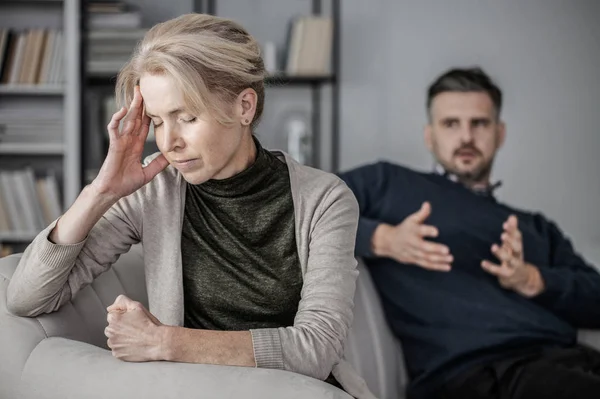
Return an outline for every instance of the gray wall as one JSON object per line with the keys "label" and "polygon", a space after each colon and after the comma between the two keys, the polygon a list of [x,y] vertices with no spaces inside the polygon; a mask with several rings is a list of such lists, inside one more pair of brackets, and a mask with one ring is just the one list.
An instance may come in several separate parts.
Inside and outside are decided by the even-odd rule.
{"label": "gray wall", "polygon": [[[477,64],[486,69],[505,91],[503,118],[508,126],[507,143],[498,156],[494,177],[505,182],[498,193],[502,201],[527,209],[539,210],[558,222],[565,232],[573,238],[579,250],[600,261],[600,156],[600,134],[597,130],[597,95],[600,91],[600,0],[514,0],[492,1],[470,0],[342,0],[342,47],[341,168],[346,169],[380,159],[387,159],[418,168],[431,168],[431,159],[424,146],[421,133],[425,120],[425,87],[442,71],[452,66]],[[272,40],[283,46],[288,19],[296,14],[309,12],[311,0],[218,0],[218,14],[238,20],[260,41]],[[268,91],[265,116],[258,132],[269,147],[283,148],[285,144],[280,135],[283,116],[288,111],[309,112],[310,106],[309,91],[300,89],[273,89]],[[151,23],[191,11],[193,1],[135,0],[143,5],[144,21]],[[328,108],[323,107],[325,127],[329,116]],[[327,170],[328,158],[323,156],[323,165]]]}
{"label": "gray wall", "polygon": [[507,141],[497,159],[494,177],[505,182],[498,192],[502,200],[523,208],[540,210],[556,221],[573,240],[580,251],[600,261],[600,143],[598,97],[600,90],[600,2],[595,0],[512,0],[494,1],[462,0],[382,0],[376,1],[344,0],[343,17],[342,152],[341,167],[348,168],[379,159],[388,159],[418,168],[431,168],[431,159],[423,144],[422,130],[425,120],[425,88],[438,74],[451,66],[479,64],[499,82],[506,96],[503,118],[507,124]]}

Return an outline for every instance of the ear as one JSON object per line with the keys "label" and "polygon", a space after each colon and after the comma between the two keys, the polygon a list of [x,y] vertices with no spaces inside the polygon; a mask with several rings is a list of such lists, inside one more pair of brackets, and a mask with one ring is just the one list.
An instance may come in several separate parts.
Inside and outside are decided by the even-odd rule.
{"label": "ear", "polygon": [[501,148],[503,145],[505,141],[506,133],[506,126],[504,122],[499,122],[498,126],[497,143],[497,149]]}
{"label": "ear", "polygon": [[424,140],[425,144],[430,151],[432,151],[433,147],[433,136],[432,138],[433,133],[433,129],[431,123],[428,123],[424,128]]}
{"label": "ear", "polygon": [[242,126],[249,126],[254,119],[258,98],[257,94],[254,90],[250,88],[246,88],[239,94],[237,99],[236,106],[236,116]]}

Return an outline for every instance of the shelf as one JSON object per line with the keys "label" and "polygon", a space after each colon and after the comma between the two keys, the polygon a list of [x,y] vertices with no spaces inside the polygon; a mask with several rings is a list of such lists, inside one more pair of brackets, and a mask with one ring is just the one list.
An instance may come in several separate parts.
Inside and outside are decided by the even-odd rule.
{"label": "shelf", "polygon": [[14,5],[16,4],[21,5],[34,4],[38,3],[43,4],[56,4],[58,5],[64,3],[64,0],[0,0],[0,4],[10,4]]}
{"label": "shelf", "polygon": [[64,145],[61,143],[0,143],[0,154],[7,155],[64,155]]}
{"label": "shelf", "polygon": [[332,76],[295,76],[277,75],[268,76],[265,80],[265,84],[269,86],[296,86],[313,85],[330,84],[335,83],[335,78]]}
{"label": "shelf", "polygon": [[6,242],[23,243],[32,241],[36,237],[39,232],[14,232],[0,232],[0,242]]}
{"label": "shelf", "polygon": [[[337,81],[334,76],[297,76],[275,75],[265,77],[265,84],[269,87],[301,86],[323,85],[328,84],[333,84]],[[103,75],[97,74],[87,76],[87,83],[91,86],[114,86],[116,82],[116,78],[117,72],[113,74],[107,74]]]}
{"label": "shelf", "polygon": [[0,85],[0,95],[40,95],[59,96],[64,94],[64,86],[60,85]]}

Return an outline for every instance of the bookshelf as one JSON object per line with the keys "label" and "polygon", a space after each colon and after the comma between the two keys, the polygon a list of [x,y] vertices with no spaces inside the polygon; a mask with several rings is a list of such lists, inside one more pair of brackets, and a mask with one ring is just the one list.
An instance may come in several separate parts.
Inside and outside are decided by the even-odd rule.
{"label": "bookshelf", "polygon": [[[75,200],[81,189],[81,79],[80,0],[1,0],[0,8],[0,206],[5,209],[0,210],[0,247],[10,245],[17,252],[21,251],[54,216],[58,215]],[[20,51],[17,45],[23,42]]]}
{"label": "bookshelf", "polygon": [[[306,120],[312,139],[310,143],[311,153],[309,165],[337,171],[338,167],[339,127],[339,78],[340,74],[339,51],[340,0],[303,0],[307,16],[330,16],[333,26],[330,62],[326,73],[314,75],[308,74],[288,75],[282,72],[266,77],[265,82],[267,90],[292,90],[291,96],[301,97],[301,102],[310,101],[310,111],[306,113]],[[140,30],[144,30],[147,26],[130,26],[128,31],[113,29],[113,31],[91,28],[98,25],[89,20],[95,17],[94,12],[84,12],[84,32],[83,36],[86,60],[86,67],[82,83],[86,96],[86,119],[89,123],[83,137],[84,154],[87,154],[84,174],[87,182],[92,180],[107,152],[109,141],[104,128],[108,122],[107,115],[110,108],[105,100],[113,94],[116,81],[117,69],[110,71],[99,68],[108,57],[101,58],[97,49],[106,48],[110,37],[118,35],[120,40],[114,47],[124,46],[124,41],[132,39]],[[218,15],[217,1],[195,0],[190,11]],[[154,142],[148,141],[144,154],[147,155],[158,150]],[[284,118],[284,114],[276,114],[270,123],[280,123]],[[290,24],[296,16],[293,12],[284,17]],[[321,164],[323,142],[323,148],[331,149],[331,153],[323,152],[324,158]],[[120,59],[125,55],[115,52],[114,56]],[[277,144],[271,148],[287,149]],[[264,118],[261,127],[266,126]],[[294,98],[293,105],[298,102]],[[243,19],[238,21],[245,24]]]}
{"label": "bookshelf", "polygon": [[[323,138],[322,123],[324,116],[324,107],[329,106],[330,115],[328,140],[330,162],[329,167],[330,171],[337,172],[339,168],[339,127],[340,109],[341,43],[341,0],[304,0],[310,3],[310,16],[317,17],[330,16],[332,24],[332,33],[329,74],[325,76],[314,76],[306,75],[290,76],[285,74],[267,77],[265,81],[267,88],[295,88],[300,89],[307,88],[310,92],[311,112],[310,119],[312,161],[308,164],[322,169],[321,156],[321,147]],[[194,11],[220,16],[218,4],[219,0],[194,0]],[[329,105],[323,102],[323,91],[324,87],[329,87],[331,91],[329,98]],[[267,20],[270,15],[264,15]],[[324,35],[319,38],[324,40]],[[240,21],[244,26],[244,20]]]}

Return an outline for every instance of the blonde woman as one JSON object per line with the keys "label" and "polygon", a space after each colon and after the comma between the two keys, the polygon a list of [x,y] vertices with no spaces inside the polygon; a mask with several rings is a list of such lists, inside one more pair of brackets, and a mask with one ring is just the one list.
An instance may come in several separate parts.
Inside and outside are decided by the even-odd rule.
{"label": "blonde woman", "polygon": [[[125,361],[170,361],[283,369],[339,384],[355,397],[371,397],[362,380],[342,360],[344,342],[351,323],[356,274],[353,252],[359,211],[352,193],[336,176],[298,164],[283,153],[265,151],[252,133],[262,113],[264,100],[264,67],[256,41],[241,26],[229,20],[201,14],[190,14],[153,26],[118,77],[116,91],[121,103],[130,104],[114,114],[108,128],[110,143],[108,154],[97,178],[85,188],[64,215],[37,236],[24,253],[8,289],[8,307],[15,315],[30,316],[55,311],[106,270],[136,242],[143,245],[150,310],[121,295],[108,309],[106,336],[113,355]],[[154,126],[159,153],[142,164],[140,159],[151,122]]]}

